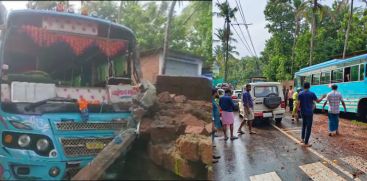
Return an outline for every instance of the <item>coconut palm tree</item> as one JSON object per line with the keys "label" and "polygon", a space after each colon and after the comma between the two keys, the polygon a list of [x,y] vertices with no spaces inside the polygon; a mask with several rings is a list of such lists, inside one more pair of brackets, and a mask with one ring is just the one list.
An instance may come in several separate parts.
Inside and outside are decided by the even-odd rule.
{"label": "coconut palm tree", "polygon": [[216,3],[216,7],[217,5],[219,9],[219,12],[214,12],[215,15],[225,18],[227,23],[227,31],[224,31],[226,39],[225,37],[225,39],[227,43],[227,48],[225,48],[226,52],[225,67],[224,81],[228,80],[227,79],[228,61],[229,54],[228,50],[229,50],[230,32],[230,25],[231,19],[235,18],[235,13],[239,10],[236,8],[231,8],[228,2],[226,1],[227,2],[220,3]]}
{"label": "coconut palm tree", "polygon": [[353,15],[353,0],[351,0],[350,11],[348,22],[347,28],[345,36],[344,48],[343,51],[343,59],[345,58],[346,50],[347,52],[348,43],[349,33],[352,19]]}
{"label": "coconut palm tree", "polygon": [[311,33],[310,46],[309,61],[309,65],[312,65],[313,60],[313,56],[315,44],[315,38],[317,30],[317,26],[318,18],[319,17],[321,21],[327,12],[328,14],[328,10],[327,7],[320,4],[318,0],[304,0],[300,6],[299,14],[303,15],[304,18],[305,16],[306,21],[310,22],[311,26]]}
{"label": "coconut palm tree", "polygon": [[175,6],[176,5],[176,1],[172,1],[170,7],[169,13],[167,18],[167,22],[165,32],[164,42],[163,47],[163,65],[162,74],[164,75],[166,71],[166,63],[167,65],[166,59],[168,47],[169,38],[170,28],[171,23]]}
{"label": "coconut palm tree", "polygon": [[302,18],[301,15],[300,11],[302,10],[301,7],[302,1],[300,0],[294,0],[293,3],[294,9],[295,23],[295,27],[293,44],[292,48],[291,65],[291,75],[293,75],[293,68],[295,56],[295,49],[297,41],[298,36],[300,31],[300,23]]}

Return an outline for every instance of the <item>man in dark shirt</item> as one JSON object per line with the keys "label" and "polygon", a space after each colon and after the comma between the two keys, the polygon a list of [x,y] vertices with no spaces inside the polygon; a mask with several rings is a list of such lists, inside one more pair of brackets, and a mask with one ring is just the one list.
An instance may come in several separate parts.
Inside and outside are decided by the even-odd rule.
{"label": "man in dark shirt", "polygon": [[238,137],[233,136],[233,132],[234,114],[233,115],[234,108],[235,106],[231,97],[232,92],[230,89],[226,89],[228,90],[225,90],[225,95],[220,98],[219,103],[220,106],[222,110],[222,120],[225,139],[226,141],[228,138],[226,132],[228,126],[229,124],[230,130],[231,138],[229,139],[234,140],[238,138]]}
{"label": "man in dark shirt", "polygon": [[327,95],[323,95],[322,98],[318,99],[315,94],[309,90],[310,88],[310,83],[306,82],[305,84],[304,82],[304,91],[300,92],[298,96],[299,103],[297,106],[297,111],[300,106],[301,110],[301,113],[303,121],[302,128],[301,139],[303,140],[300,142],[304,144],[302,145],[310,148],[311,144],[309,144],[309,138],[311,134],[312,123],[313,121],[313,117],[314,101],[318,103],[322,101],[326,96]]}
{"label": "man in dark shirt", "polygon": [[251,89],[251,85],[249,84],[247,84],[245,88],[246,88],[246,90],[243,94],[242,96],[242,100],[244,108],[244,119],[241,124],[238,130],[239,135],[240,134],[244,134],[244,133],[241,129],[244,125],[246,121],[249,128],[250,134],[255,134],[254,130],[253,132],[252,129],[252,123],[254,119],[254,112],[253,107],[254,109],[253,101],[252,97],[250,93]]}

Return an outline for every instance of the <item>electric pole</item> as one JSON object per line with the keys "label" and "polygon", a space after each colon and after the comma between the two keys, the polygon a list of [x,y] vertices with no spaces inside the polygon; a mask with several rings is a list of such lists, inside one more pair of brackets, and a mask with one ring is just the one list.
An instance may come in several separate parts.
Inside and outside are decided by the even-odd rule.
{"label": "electric pole", "polygon": [[[225,69],[224,82],[227,83],[228,68],[228,64],[229,50],[229,46],[230,30],[230,21],[231,23],[229,16],[229,11],[227,11],[225,22],[227,24],[226,39],[226,48],[225,65]],[[226,2],[227,4],[227,1]]]}
{"label": "electric pole", "polygon": [[[255,60],[256,66],[256,76],[261,76],[259,75],[260,73],[260,69],[259,62],[258,64],[259,59],[255,51],[255,49],[252,43],[252,40],[250,36],[249,36],[251,44],[255,54],[256,62]],[[233,25],[239,25],[237,26],[244,25],[245,27],[247,32],[249,31],[248,29],[248,25],[252,25],[252,23],[238,23]]]}

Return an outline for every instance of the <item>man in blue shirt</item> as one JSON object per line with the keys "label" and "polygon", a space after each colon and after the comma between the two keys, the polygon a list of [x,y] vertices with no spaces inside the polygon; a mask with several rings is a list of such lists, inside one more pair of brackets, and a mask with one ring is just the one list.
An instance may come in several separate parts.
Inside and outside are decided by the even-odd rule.
{"label": "man in blue shirt", "polygon": [[228,90],[225,90],[225,95],[220,98],[219,100],[219,104],[222,110],[222,120],[225,139],[226,141],[228,138],[226,132],[228,125],[230,129],[230,139],[233,140],[238,139],[238,137],[233,136],[233,132],[234,114],[233,115],[234,108],[235,106],[231,97],[232,92],[230,89],[226,89]]}
{"label": "man in blue shirt", "polygon": [[318,99],[315,94],[309,90],[310,88],[310,83],[306,82],[304,84],[304,91],[300,92],[298,96],[299,103],[297,106],[297,111],[300,106],[301,110],[301,113],[303,121],[302,128],[301,139],[303,140],[300,142],[304,144],[302,145],[310,148],[311,144],[309,144],[309,139],[311,132],[313,117],[314,101],[318,103],[322,101],[326,96],[327,95],[323,95],[322,98]]}
{"label": "man in blue shirt", "polygon": [[252,123],[254,119],[254,112],[253,107],[254,109],[253,101],[252,97],[250,93],[251,89],[251,85],[249,84],[247,84],[245,88],[246,88],[246,90],[243,94],[242,96],[242,100],[244,108],[244,119],[241,124],[238,130],[239,135],[240,134],[244,134],[244,133],[241,129],[244,125],[247,120],[247,122],[249,128],[250,134],[255,134],[254,130],[253,132],[252,129]]}

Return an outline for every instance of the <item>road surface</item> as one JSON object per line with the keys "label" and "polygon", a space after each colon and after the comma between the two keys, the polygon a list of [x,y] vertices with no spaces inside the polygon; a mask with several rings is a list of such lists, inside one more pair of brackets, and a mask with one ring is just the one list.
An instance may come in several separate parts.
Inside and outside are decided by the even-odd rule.
{"label": "road surface", "polygon": [[[289,180],[293,181],[314,180],[318,181],[327,180],[367,180],[367,163],[364,158],[357,154],[355,155],[351,152],[339,151],[325,143],[324,138],[312,134],[310,140],[314,147],[309,148],[304,148],[297,143],[300,137],[301,123],[291,124],[290,118],[286,117],[281,124],[276,125],[272,122],[268,124],[258,124],[254,130],[258,133],[254,135],[249,135],[246,127],[244,130],[246,134],[239,136],[239,139],[232,141],[228,140],[224,141],[222,133],[218,134],[220,136],[215,138],[214,145],[215,143],[214,153],[221,156],[218,163],[214,164],[214,180],[267,180]],[[235,129],[235,133],[240,123],[240,120],[236,112]]]}

